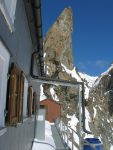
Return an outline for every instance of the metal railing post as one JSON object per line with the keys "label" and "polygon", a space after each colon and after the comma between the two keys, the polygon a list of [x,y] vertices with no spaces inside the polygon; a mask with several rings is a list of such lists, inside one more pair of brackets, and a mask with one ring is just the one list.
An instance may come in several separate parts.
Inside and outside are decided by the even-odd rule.
{"label": "metal railing post", "polygon": [[65,127],[66,127],[64,123],[64,141],[66,142],[66,128]]}
{"label": "metal railing post", "polygon": [[[73,142],[76,142],[74,138],[74,134],[77,134],[79,138],[80,141],[79,142],[81,145],[82,146],[83,146],[82,141],[83,143],[83,140],[80,133],[81,133],[80,127],[79,130],[80,130],[79,133],[78,133],[70,127],[69,128],[68,123],[67,125],[65,121],[65,124],[62,119],[60,122],[59,120],[59,125],[56,127],[60,127],[59,132],[61,136],[62,140],[63,140],[65,141],[62,143],[66,143],[65,148],[67,144],[67,147],[70,147],[72,149],[70,150],[74,150],[74,146],[77,146],[73,144],[75,143]],[[80,144],[79,146],[79,150],[83,150],[83,147],[81,147],[80,148]],[[70,138],[69,134],[70,135],[71,133],[71,140]],[[69,142],[71,142],[71,145],[69,145]]]}
{"label": "metal railing post", "polygon": [[67,147],[69,143],[68,138],[69,134],[68,136],[68,124],[67,127]]}
{"label": "metal railing post", "polygon": [[62,135],[64,141],[64,122],[62,120]]}
{"label": "metal railing post", "polygon": [[61,128],[62,126],[61,131],[61,135],[63,139],[63,123],[61,119]]}
{"label": "metal railing post", "polygon": [[74,137],[73,131],[72,129],[72,150],[74,150],[74,143],[73,145],[74,141],[74,139],[73,135]]}

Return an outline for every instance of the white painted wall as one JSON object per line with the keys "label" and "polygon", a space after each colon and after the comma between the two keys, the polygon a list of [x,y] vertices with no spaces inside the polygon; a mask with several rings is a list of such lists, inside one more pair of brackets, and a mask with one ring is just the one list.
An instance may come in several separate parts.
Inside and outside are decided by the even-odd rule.
{"label": "white painted wall", "polygon": [[6,100],[7,84],[7,77],[9,65],[10,54],[9,53],[1,41],[0,42],[0,127],[4,127],[5,125],[5,119],[4,112],[6,105]]}

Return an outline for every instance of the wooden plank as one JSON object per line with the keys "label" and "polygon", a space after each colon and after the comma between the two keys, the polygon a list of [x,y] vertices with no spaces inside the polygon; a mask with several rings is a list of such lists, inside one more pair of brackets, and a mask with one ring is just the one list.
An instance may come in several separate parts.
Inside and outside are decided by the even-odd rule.
{"label": "wooden plank", "polygon": [[33,106],[32,110],[33,108],[32,113],[35,114],[36,113],[37,105],[37,95],[35,91],[33,94]]}
{"label": "wooden plank", "polygon": [[22,122],[23,114],[22,115],[23,109],[23,100],[24,86],[24,76],[22,71],[21,74],[19,78],[19,82],[18,95],[18,122]]}

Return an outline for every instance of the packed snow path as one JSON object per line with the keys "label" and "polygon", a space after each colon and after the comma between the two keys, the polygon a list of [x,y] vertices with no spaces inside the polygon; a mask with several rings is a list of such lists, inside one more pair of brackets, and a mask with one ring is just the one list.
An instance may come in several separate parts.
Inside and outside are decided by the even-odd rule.
{"label": "packed snow path", "polygon": [[56,149],[57,150],[65,150],[65,149],[60,136],[55,126],[56,125],[51,125],[52,135],[55,143]]}
{"label": "packed snow path", "polygon": [[54,124],[49,123],[51,122],[45,121],[45,140],[40,140],[34,139],[34,141],[33,145],[32,150],[39,150],[37,149],[42,150],[65,150],[65,149],[59,134]]}

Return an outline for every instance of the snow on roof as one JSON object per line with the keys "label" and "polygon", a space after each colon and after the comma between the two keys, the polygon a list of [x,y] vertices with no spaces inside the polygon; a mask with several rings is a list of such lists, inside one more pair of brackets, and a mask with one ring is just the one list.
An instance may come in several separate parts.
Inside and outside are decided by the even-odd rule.
{"label": "snow on roof", "polygon": [[34,141],[33,145],[32,150],[38,150],[36,149],[41,150],[55,150],[56,146],[55,148],[55,143],[53,138],[52,135],[51,126],[50,122],[46,121],[45,122],[45,140],[40,140],[34,139]]}
{"label": "snow on roof", "polygon": [[39,103],[41,104],[45,101],[47,101],[47,100],[55,103],[61,106],[62,105],[58,102],[52,99],[47,98],[43,100]]}

